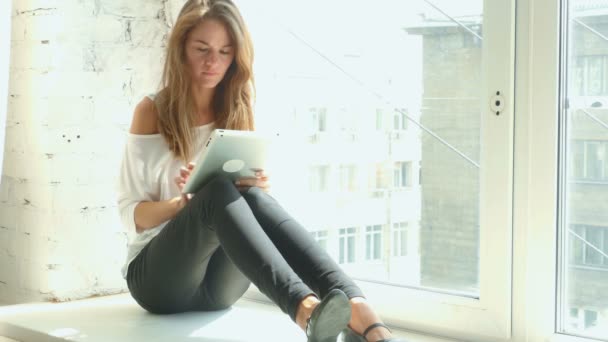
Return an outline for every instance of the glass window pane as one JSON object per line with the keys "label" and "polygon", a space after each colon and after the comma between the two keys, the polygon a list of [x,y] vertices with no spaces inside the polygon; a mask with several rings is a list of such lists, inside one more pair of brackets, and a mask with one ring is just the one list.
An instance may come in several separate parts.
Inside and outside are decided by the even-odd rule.
{"label": "glass window pane", "polygon": [[[380,224],[381,230],[369,241],[340,235],[336,256],[340,263],[353,262],[346,270],[355,278],[406,286],[457,292],[475,296],[479,295],[479,185],[481,140],[481,111],[488,107],[483,71],[483,0],[469,0],[405,1],[380,1],[373,7],[366,2],[312,0],[307,2],[287,0],[277,3],[276,11],[289,30],[268,19],[256,6],[244,1],[242,9],[254,36],[256,59],[256,117],[301,144],[300,155],[306,171],[310,165],[328,164],[331,171],[325,182],[322,175],[303,177],[302,187],[309,196],[305,205],[294,206],[297,216],[332,225],[328,229],[338,230],[356,223],[372,222]],[[392,234],[392,223],[405,221],[411,222],[408,242],[404,233]],[[290,184],[289,192],[281,196],[293,204],[303,201],[296,185]],[[382,262],[366,263],[368,249],[370,258],[379,258]],[[379,191],[369,191],[374,178]],[[312,123],[313,133],[302,131]],[[310,26],[310,18],[315,18],[315,24]],[[326,188],[328,191],[306,191]]]}
{"label": "glass window pane", "polygon": [[563,119],[565,135],[561,169],[565,185],[561,209],[564,219],[561,226],[562,246],[559,253],[567,253],[560,267],[561,294],[559,292],[558,332],[606,340],[608,336],[608,265],[605,261],[608,256],[608,246],[606,238],[608,231],[608,180],[606,176],[606,147],[608,143],[608,80],[606,76],[608,49],[608,1],[568,0],[568,33],[563,37],[567,40],[567,76],[564,85],[569,105]]}

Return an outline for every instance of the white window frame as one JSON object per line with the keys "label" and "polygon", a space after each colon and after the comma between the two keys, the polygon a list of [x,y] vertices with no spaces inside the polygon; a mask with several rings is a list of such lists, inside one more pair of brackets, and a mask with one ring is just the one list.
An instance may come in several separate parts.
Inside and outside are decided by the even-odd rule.
{"label": "white window frame", "polygon": [[[562,65],[560,61],[561,37],[561,1],[549,0],[518,0],[518,37],[516,62],[518,66],[516,90],[518,121],[516,119],[514,204],[513,323],[513,341],[583,342],[592,340],[580,337],[556,333],[558,304],[557,294],[560,290],[556,281],[558,265],[556,261],[558,237],[558,166],[559,130],[558,113],[560,109],[560,74]],[[565,254],[562,262],[568,262]]]}
{"label": "white window frame", "polygon": [[8,103],[7,102],[9,94],[8,93],[11,41],[11,23],[12,1],[4,1],[0,3],[0,170],[3,170],[3,159],[5,136]]}
{"label": "white window frame", "polygon": [[[366,282],[360,282],[361,287],[390,323],[400,327],[459,339],[479,341],[509,340],[511,336],[511,295],[513,160],[514,128],[513,124],[514,92],[515,0],[498,1],[484,0],[484,36],[488,37],[483,42],[484,78],[482,88],[486,90],[482,98],[487,99],[488,106],[482,106],[481,159],[485,161],[480,170],[480,193],[479,298],[463,296],[438,291],[434,292],[418,289],[401,288]],[[504,109],[498,116],[490,110],[489,102],[498,89],[506,102]],[[395,305],[396,297],[403,305]]]}
{"label": "white window frame", "polygon": [[[511,292],[513,168],[513,151],[514,131],[513,122],[514,104],[515,0],[492,1],[484,0],[484,35],[492,37],[484,40],[483,49],[484,60],[483,69],[484,80],[481,88],[486,90],[480,96],[488,103],[498,89],[504,100],[505,108],[499,115],[495,115],[488,106],[481,105],[482,124],[481,134],[482,146],[480,156],[484,163],[480,171],[480,266],[480,299],[461,294],[393,286],[377,282],[357,281],[372,304],[381,314],[385,322],[398,328],[409,329],[470,341],[506,341],[511,337]],[[260,296],[250,295],[256,299]]]}
{"label": "white window frame", "polygon": [[[556,333],[556,312],[558,305],[556,295],[559,290],[556,280],[557,275],[558,213],[558,125],[560,65],[560,32],[561,11],[560,0],[517,0],[516,84],[514,93],[506,89],[507,108],[506,116],[512,121],[513,107],[516,113],[514,141],[510,140],[508,130],[497,135],[491,144],[484,144],[484,157],[497,142],[502,144],[494,164],[483,172],[482,184],[486,184],[491,171],[502,167],[510,154],[509,148],[514,148],[514,169],[507,167],[497,173],[500,184],[492,190],[506,195],[498,201],[486,203],[480,241],[481,300],[413,289],[407,290],[400,288],[361,282],[363,289],[387,322],[395,326],[466,341],[555,342],[591,342],[596,340]],[[515,10],[515,1],[486,1],[484,33],[492,32],[494,27],[508,27],[504,36],[484,41],[484,49],[489,49],[497,56],[509,56],[514,40],[513,14]],[[504,85],[514,68],[510,65],[495,69]],[[512,213],[500,211],[511,201],[511,193],[513,202]],[[484,127],[484,135],[496,133],[497,127]],[[513,192],[509,188],[510,170],[512,170]],[[496,220],[490,221],[487,216],[499,212]],[[495,272],[487,270],[490,262]],[[389,301],[376,300],[387,297]],[[497,86],[491,83],[489,89]]]}

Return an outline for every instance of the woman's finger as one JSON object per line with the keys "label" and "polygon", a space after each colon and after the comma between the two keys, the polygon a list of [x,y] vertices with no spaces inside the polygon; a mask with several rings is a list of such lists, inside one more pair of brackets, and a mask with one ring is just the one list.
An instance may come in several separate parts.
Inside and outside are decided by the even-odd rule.
{"label": "woman's finger", "polygon": [[180,169],[180,175],[182,175],[182,177],[186,177],[186,176],[190,175],[191,172],[192,171],[184,167],[183,167],[181,168]]}
{"label": "woman's finger", "polygon": [[253,169],[255,177],[262,178],[268,178],[269,175],[265,170],[261,169]]}
{"label": "woman's finger", "polygon": [[254,178],[247,177],[243,177],[241,178],[240,178],[235,181],[235,185],[238,187],[253,186],[252,183],[252,179],[256,179]]}
{"label": "woman's finger", "polygon": [[253,186],[261,188],[265,191],[267,191],[270,187],[270,182],[265,179],[259,178],[239,178],[235,183],[235,184],[240,191],[241,189],[242,188],[253,187]]}

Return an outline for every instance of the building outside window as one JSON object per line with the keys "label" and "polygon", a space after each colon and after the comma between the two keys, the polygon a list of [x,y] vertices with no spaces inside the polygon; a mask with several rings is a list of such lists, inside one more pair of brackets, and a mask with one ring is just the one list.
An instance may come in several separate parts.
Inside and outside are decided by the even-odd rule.
{"label": "building outside window", "polygon": [[403,108],[396,108],[394,113],[393,120],[393,130],[398,131],[400,131],[407,130],[408,126],[408,120],[407,116],[408,112]]}
{"label": "building outside window", "polygon": [[411,186],[411,162],[396,162],[394,165],[394,177],[393,184],[395,188],[405,188]]}
{"label": "building outside window", "polygon": [[358,190],[357,179],[357,166],[353,164],[348,164],[346,165],[340,165],[339,170],[339,177],[340,191],[345,192],[354,192]]}
{"label": "building outside window", "polygon": [[572,225],[571,227],[572,231],[570,257],[571,262],[573,265],[593,267],[600,267],[608,269],[608,227],[584,225]]}
{"label": "building outside window", "polygon": [[572,142],[572,155],[573,159],[571,167],[572,167],[573,175],[575,180],[591,181],[604,182],[608,182],[608,141],[579,141],[581,140]]}
{"label": "building outside window", "polygon": [[608,56],[601,54],[599,55],[585,55],[575,58],[572,68],[572,80],[573,86],[572,91],[580,96],[591,96],[608,95]]}
{"label": "building outside window", "polygon": [[326,230],[322,230],[318,231],[314,231],[310,233],[315,240],[323,249],[327,251],[328,245],[328,231]]}
{"label": "building outside window", "polygon": [[348,228],[341,228],[339,231],[339,264],[353,263],[356,262],[356,241],[357,227],[350,227]]}
{"label": "building outside window", "polygon": [[397,257],[406,256],[408,252],[407,249],[407,240],[408,230],[407,232],[408,222],[399,222],[397,223],[393,223],[392,228],[392,255]]}
{"label": "building outside window", "polygon": [[315,165],[310,167],[310,171],[309,178],[310,176],[309,190],[314,193],[317,192],[324,192],[328,191],[330,172],[330,165]]}
{"label": "building outside window", "polygon": [[383,131],[384,129],[384,112],[382,109],[378,108],[377,110],[376,108],[376,118],[375,123],[376,131]]}
{"label": "building outside window", "polygon": [[365,234],[366,246],[366,260],[382,260],[382,225],[374,225],[372,226],[367,226]]}
{"label": "building outside window", "polygon": [[327,108],[310,108],[311,119],[312,129],[313,133],[323,132],[327,132]]}

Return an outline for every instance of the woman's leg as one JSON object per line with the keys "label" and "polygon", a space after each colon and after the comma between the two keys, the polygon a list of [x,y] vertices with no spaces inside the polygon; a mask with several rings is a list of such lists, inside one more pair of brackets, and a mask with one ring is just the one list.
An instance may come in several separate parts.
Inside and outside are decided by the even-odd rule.
{"label": "woman's leg", "polygon": [[[248,205],[236,188],[228,179],[217,178],[205,186],[190,200],[188,204],[147,246],[129,268],[128,282],[136,300],[145,308],[153,311],[172,312],[192,309],[192,299],[206,291],[212,291],[212,279],[207,279],[212,256],[220,245],[232,263],[265,294],[295,321],[298,305],[306,297],[314,294],[302,281],[291,268],[260,226]],[[211,281],[208,288],[204,287],[207,281]]]}
{"label": "woman's leg", "polygon": [[[352,310],[352,318],[349,324],[356,332],[360,333],[373,323],[382,321],[368,303],[359,287],[342,270],[329,255],[314,240],[307,231],[282,208],[276,200],[258,188],[252,187],[243,193],[243,197],[247,200],[256,218],[289,264],[308,286],[324,297],[326,293],[335,288],[342,290],[350,299]],[[391,336],[386,329],[380,327],[370,331],[369,337],[377,340]]]}
{"label": "woman's leg", "polygon": [[220,310],[225,309],[233,305],[245,292],[248,288],[251,282],[229,259],[223,249],[220,246],[212,256],[203,279],[193,301],[195,310]]}
{"label": "woman's leg", "polygon": [[309,232],[290,216],[279,204],[276,200],[259,188],[252,187],[243,192],[243,196],[249,205],[255,217],[284,258],[305,283],[323,297],[332,289],[340,289],[350,298],[363,297],[363,293],[350,277],[341,269],[326,251],[321,248],[311,236]]}

